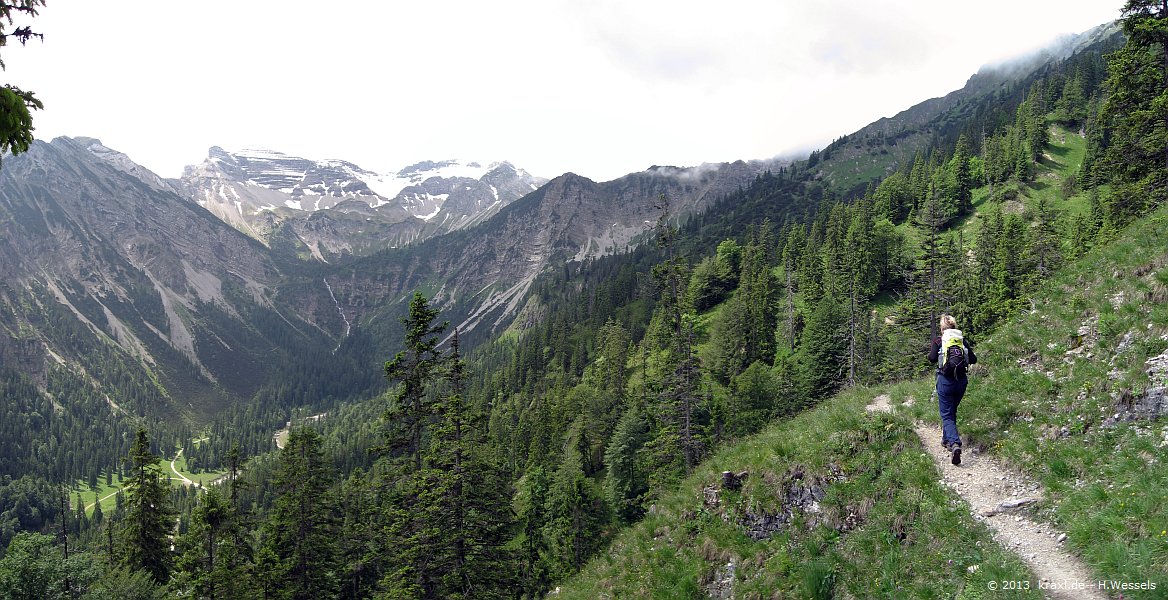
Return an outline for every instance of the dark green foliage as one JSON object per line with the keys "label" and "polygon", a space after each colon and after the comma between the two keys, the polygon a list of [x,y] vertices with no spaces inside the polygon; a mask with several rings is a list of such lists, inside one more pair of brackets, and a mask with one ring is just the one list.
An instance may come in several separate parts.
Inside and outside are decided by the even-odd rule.
{"label": "dark green foliage", "polygon": [[121,564],[131,570],[142,570],[148,572],[157,583],[165,584],[169,579],[173,564],[169,536],[172,530],[175,514],[169,499],[169,478],[162,471],[159,457],[151,452],[146,430],[139,427],[128,457],[129,467],[124,487],[126,495],[126,515],[122,522],[120,560]]}
{"label": "dark green foliage", "polygon": [[[724,384],[751,363],[757,361],[772,362],[775,354],[777,315],[776,309],[779,296],[779,282],[774,273],[775,247],[770,221],[764,221],[757,227],[750,227],[748,234],[749,241],[739,252],[740,273],[737,279],[737,290],[732,298],[726,303],[714,324],[711,339],[713,362],[711,369]],[[726,243],[719,246],[719,253]]]}
{"label": "dark green foliage", "polygon": [[722,302],[738,284],[743,249],[733,240],[725,240],[719,244],[715,256],[706,258],[699,262],[692,272],[687,292],[688,300],[697,312],[703,312]]}
{"label": "dark green foliage", "polygon": [[410,303],[409,314],[402,321],[406,328],[405,343],[406,349],[401,351],[391,360],[386,362],[384,368],[387,379],[401,384],[383,418],[387,431],[387,449],[391,452],[403,452],[413,461],[415,470],[420,470],[422,465],[423,432],[434,416],[434,409],[428,400],[426,388],[442,356],[437,349],[438,337],[446,328],[446,324],[435,325],[434,321],[439,314],[438,310],[430,307],[426,298],[416,291]]}
{"label": "dark green foliage", "polygon": [[730,399],[727,403],[725,422],[722,435],[727,438],[732,439],[755,433],[777,416],[792,413],[794,408],[787,403],[792,399],[779,397],[783,382],[777,380],[771,367],[760,361],[755,361],[732,381]]}
{"label": "dark green foliage", "polygon": [[0,479],[0,547],[6,547],[19,531],[43,531],[59,517],[60,505],[59,500],[60,488],[52,485],[42,479],[27,475],[15,480],[6,475]]}
{"label": "dark green foliage", "polygon": [[639,519],[644,512],[643,497],[648,491],[648,474],[642,449],[648,438],[649,424],[641,408],[635,404],[623,412],[618,422],[607,447],[604,461],[607,472],[606,483],[606,499],[616,514],[624,523],[632,523]]}
{"label": "dark green foliage", "polygon": [[513,584],[512,576],[513,558],[505,547],[511,536],[510,486],[501,472],[484,450],[480,415],[472,410],[464,398],[465,365],[460,354],[458,333],[456,329],[444,365],[448,388],[439,401],[440,418],[434,429],[427,461],[430,471],[427,488],[418,496],[410,518],[427,521],[418,529],[434,531],[438,536],[420,549],[435,574],[420,578],[433,584],[424,596],[439,598],[504,598]]}
{"label": "dark green foliage", "polygon": [[809,316],[799,354],[801,385],[801,391],[804,397],[810,399],[820,399],[832,394],[838,389],[846,374],[848,348],[846,330],[848,319],[844,306],[831,295],[823,297]]}
{"label": "dark green foliage", "polygon": [[254,598],[259,592],[252,579],[250,561],[253,556],[245,519],[217,487],[211,487],[202,494],[196,508],[192,511],[190,524],[187,531],[177,542],[179,554],[175,588],[188,590],[197,597],[224,598]]}
{"label": "dark green foliage", "polygon": [[[389,492],[379,516],[385,535],[384,575],[379,582],[384,598],[483,598],[506,597],[514,585],[515,558],[506,546],[512,537],[511,492],[509,482],[484,443],[484,415],[465,397],[466,368],[460,352],[458,330],[453,333],[448,354],[438,353],[435,335],[442,330],[431,325],[437,314],[418,293],[407,324],[407,353],[400,354],[391,364],[413,390],[437,388],[424,419],[419,419],[417,430],[399,429],[386,436],[389,447],[405,446],[402,437],[415,436],[428,442],[413,464],[403,464],[385,456],[377,465],[380,483]],[[415,361],[405,356],[422,357]]]}
{"label": "dark green foliage", "polygon": [[542,467],[536,466],[529,469],[517,483],[515,497],[516,513],[519,531],[516,540],[519,550],[519,589],[526,598],[540,597],[547,591],[553,576],[550,570],[550,549],[547,538],[542,533],[548,521],[547,504],[550,483],[548,474]]}
{"label": "dark green foliage", "polygon": [[603,500],[594,483],[585,476],[583,468],[583,457],[577,448],[569,444],[564,450],[563,458],[550,483],[547,499],[547,521],[543,530],[547,546],[549,562],[554,578],[558,579],[575,572],[600,546],[602,529],[607,517]]}
{"label": "dark green foliage", "polygon": [[262,551],[257,567],[269,580],[268,585],[276,584],[276,591],[283,597],[299,599],[323,598],[331,596],[338,592],[340,568],[338,544],[339,520],[333,492],[331,470],[324,460],[321,436],[311,428],[301,427],[292,430],[282,451],[274,482],[277,495],[263,528]]}
{"label": "dark green foliage", "polygon": [[142,570],[134,570],[121,566],[116,566],[103,573],[100,578],[93,582],[84,598],[98,600],[96,599],[117,598],[121,600],[161,600],[171,597],[166,586],[157,583],[149,572]]}
{"label": "dark green foliage", "polygon": [[85,590],[98,575],[98,571],[90,556],[73,552],[66,558],[61,548],[55,545],[51,536],[28,532],[22,532],[13,539],[0,563],[0,600],[62,600],[75,597],[80,590]]}
{"label": "dark green foliage", "polygon": [[1122,225],[1148,208],[1163,202],[1168,184],[1168,10],[1163,3],[1149,0],[1128,0],[1123,9],[1121,21],[1129,43],[1109,57],[1108,95],[1100,116],[1101,125],[1105,128],[1103,157],[1105,167],[1112,177],[1115,189],[1108,203],[1109,218],[1117,225]]}
{"label": "dark green foliage", "polygon": [[[33,128],[30,110],[43,109],[43,104],[31,93],[9,84],[0,87],[0,154],[18,154],[27,150],[33,139],[32,133]],[[5,28],[14,24],[14,14],[29,17],[37,16],[39,8],[45,5],[45,0],[20,0],[22,1],[0,3],[0,47],[7,45],[9,38],[14,38],[23,45],[32,37],[43,39],[43,34],[33,32],[29,26],[25,25],[18,26],[8,32]],[[4,62],[0,59],[0,69],[4,69]]]}
{"label": "dark green foliage", "polygon": [[683,319],[681,331],[672,345],[674,353],[669,355],[663,366],[666,370],[655,402],[650,411],[654,424],[651,441],[646,445],[651,457],[651,478],[659,488],[691,471],[708,450],[707,429],[709,422],[709,407],[702,389],[700,361],[696,353],[692,319],[687,316]]}

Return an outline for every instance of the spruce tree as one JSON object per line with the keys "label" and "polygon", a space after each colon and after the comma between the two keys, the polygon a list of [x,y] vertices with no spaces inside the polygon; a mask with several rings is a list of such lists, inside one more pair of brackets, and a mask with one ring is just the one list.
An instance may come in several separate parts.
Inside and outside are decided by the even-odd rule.
{"label": "spruce tree", "polygon": [[864,342],[868,320],[866,306],[870,297],[875,294],[878,283],[878,275],[876,263],[877,255],[873,233],[874,225],[872,220],[871,207],[868,198],[862,198],[853,205],[851,222],[848,228],[844,245],[848,284],[847,294],[848,300],[848,384],[854,386],[857,382],[859,364],[864,358]]}
{"label": "spruce tree", "polygon": [[1109,207],[1110,220],[1122,225],[1149,206],[1163,202],[1168,195],[1168,5],[1161,0],[1128,0],[1121,12],[1121,21],[1128,40],[1124,47],[1109,57],[1109,77],[1106,83],[1108,95],[1100,117],[1110,134],[1104,136],[1108,143],[1104,159],[1116,185]]}
{"label": "spruce tree", "polygon": [[550,566],[551,560],[548,539],[543,533],[548,520],[547,503],[550,482],[547,472],[542,466],[533,464],[528,467],[524,474],[516,484],[515,502],[518,525],[518,536],[516,541],[519,548],[519,563],[518,572],[522,596],[528,598],[537,598],[547,592],[551,579]]}
{"label": "spruce tree", "polygon": [[169,479],[162,471],[160,458],[151,452],[147,431],[140,427],[137,431],[130,451],[128,476],[125,482],[125,517],[122,523],[120,562],[129,569],[141,569],[148,572],[157,583],[166,583],[169,579],[173,561],[170,548],[170,536],[173,530],[175,513],[169,502]]}
{"label": "spruce tree", "polygon": [[422,509],[422,514],[437,519],[432,525],[443,532],[436,545],[422,550],[431,555],[430,562],[435,571],[433,597],[457,599],[474,598],[506,598],[513,581],[514,559],[506,547],[512,523],[509,487],[501,471],[489,457],[482,442],[482,417],[470,408],[464,397],[466,372],[460,352],[458,332],[456,328],[444,366],[448,386],[439,403],[441,418],[434,431],[428,462],[435,475],[430,497],[437,505]]}
{"label": "spruce tree", "polygon": [[263,529],[263,549],[273,563],[265,567],[257,565],[260,569],[270,569],[272,579],[279,583],[280,592],[289,598],[298,599],[326,598],[335,594],[339,587],[338,540],[339,523],[331,487],[331,470],[324,460],[321,435],[309,427],[297,427],[290,432],[285,447],[281,450],[274,480],[276,494],[273,505]]}
{"label": "spruce tree", "polygon": [[216,487],[210,487],[200,496],[198,505],[192,512],[189,529],[179,540],[178,578],[180,590],[188,591],[201,598],[228,599],[252,597],[258,590],[252,587],[247,565],[240,558],[236,540],[241,533],[235,530],[240,526],[234,508]]}
{"label": "spruce tree", "polygon": [[430,307],[427,299],[419,292],[415,292],[409,306],[409,315],[401,320],[405,328],[405,348],[384,365],[385,375],[390,381],[401,384],[383,418],[387,431],[386,447],[391,452],[402,451],[411,458],[414,471],[420,471],[422,467],[423,439],[425,430],[434,419],[434,408],[427,398],[427,387],[432,383],[433,375],[441,360],[437,336],[445,330],[448,324],[434,325],[440,310]]}
{"label": "spruce tree", "polygon": [[578,570],[600,545],[600,534],[604,519],[604,505],[592,482],[584,475],[582,455],[576,447],[569,444],[564,448],[563,459],[552,480],[548,492],[547,523],[543,531],[547,541],[551,565],[556,579],[564,578]]}
{"label": "spruce tree", "polygon": [[635,403],[621,415],[605,452],[605,464],[607,472],[606,485],[606,497],[617,515],[624,523],[632,523],[639,519],[644,512],[643,497],[648,490],[648,480],[641,452],[649,434],[649,425],[640,406]]}
{"label": "spruce tree", "polygon": [[800,370],[803,396],[807,402],[816,402],[829,396],[837,390],[846,373],[848,347],[846,329],[848,320],[845,307],[832,296],[828,295],[823,297],[809,317],[800,351]]}
{"label": "spruce tree", "polygon": [[[777,317],[774,306],[778,296],[778,283],[772,271],[773,237],[770,221],[766,221],[753,232],[752,238],[742,252],[741,271],[737,296],[741,298],[740,307],[745,311],[743,348],[741,364],[742,368],[756,361],[762,361],[770,364],[774,360]],[[740,367],[733,374],[740,372]]]}
{"label": "spruce tree", "polygon": [[968,141],[964,134],[960,134],[951,161],[956,189],[956,197],[959,214],[964,214],[972,210],[972,192],[974,185],[970,164],[971,153],[969,147]]}

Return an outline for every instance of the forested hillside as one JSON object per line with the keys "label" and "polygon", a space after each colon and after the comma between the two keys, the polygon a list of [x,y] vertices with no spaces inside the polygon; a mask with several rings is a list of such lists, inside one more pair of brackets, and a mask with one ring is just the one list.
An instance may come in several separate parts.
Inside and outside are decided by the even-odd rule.
{"label": "forested hillside", "polygon": [[[1163,195],[1168,178],[1168,138],[1159,111],[1168,87],[1164,64],[1168,15],[1132,2],[1121,35],[1103,36],[1015,78],[994,79],[924,120],[901,120],[901,136],[848,135],[805,161],[774,168],[682,223],[673,220],[667,193],[654,198],[658,218],[651,240],[624,253],[576,261],[540,273],[511,327],[467,349],[428,291],[413,293],[398,335],[404,348],[367,377],[385,377],[392,387],[380,396],[294,417],[279,452],[254,456],[239,452],[239,432],[220,422],[183,452],[197,457],[211,447],[227,473],[222,484],[166,490],[167,473],[145,429],[125,433],[126,487],[107,514],[90,483],[66,491],[30,480],[4,480],[0,493],[22,497],[0,523],[8,548],[0,563],[0,587],[26,590],[34,578],[61,595],[239,597],[536,598],[555,590],[569,597],[951,596],[995,580],[1026,578],[1025,565],[993,542],[936,480],[930,459],[919,453],[908,415],[929,418],[926,347],[941,313],[953,314],[985,360],[967,405],[983,412],[972,420],[971,443],[1037,474],[1054,493],[1039,507],[1073,532],[1069,541],[1103,577],[1150,577],[1168,588],[1164,464],[1157,438],[1165,411],[1134,409],[1164,378],[1143,369],[1165,351]],[[862,409],[878,389],[915,408],[869,417]],[[226,424],[271,408],[280,391],[266,402],[240,409]],[[911,156],[887,152],[889,144],[916,144]],[[1139,501],[1120,495],[1138,486]],[[345,343],[376,347],[367,337]]]}

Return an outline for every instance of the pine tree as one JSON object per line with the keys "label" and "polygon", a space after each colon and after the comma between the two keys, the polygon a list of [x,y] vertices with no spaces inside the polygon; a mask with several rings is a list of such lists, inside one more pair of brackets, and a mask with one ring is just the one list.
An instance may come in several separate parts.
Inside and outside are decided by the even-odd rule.
{"label": "pine tree", "polygon": [[282,593],[293,599],[305,599],[329,597],[337,592],[339,586],[338,541],[339,522],[331,488],[331,471],[325,461],[320,434],[308,427],[297,427],[290,432],[285,447],[281,450],[274,480],[276,494],[273,505],[263,529],[263,548],[274,564],[269,566],[274,581],[279,582]]}
{"label": "pine tree", "polygon": [[391,451],[403,450],[412,459],[414,471],[422,470],[423,432],[434,418],[434,408],[427,400],[426,390],[441,359],[437,336],[445,330],[448,324],[434,325],[440,310],[430,307],[427,299],[419,292],[415,292],[409,306],[409,315],[401,320],[406,329],[405,340],[406,348],[384,364],[385,375],[390,381],[402,383],[383,418],[387,431],[387,449]]}
{"label": "pine tree", "polygon": [[635,403],[622,413],[605,452],[605,464],[607,472],[606,485],[606,497],[618,517],[625,523],[632,523],[639,519],[644,512],[643,497],[648,490],[648,479],[641,451],[648,438],[649,426],[642,409]]}
{"label": "pine tree", "polygon": [[541,597],[548,589],[551,579],[550,566],[550,551],[547,537],[543,534],[548,521],[547,508],[547,500],[550,482],[546,471],[541,466],[531,465],[516,485],[515,502],[519,533],[517,539],[519,550],[519,573],[520,589],[524,598],[534,598]]}
{"label": "pine tree", "polygon": [[125,517],[122,524],[121,541],[121,563],[129,569],[141,569],[149,573],[157,583],[168,582],[173,562],[170,547],[170,536],[174,526],[175,513],[170,504],[169,493],[169,479],[162,471],[159,457],[151,452],[146,428],[138,428],[130,451],[128,476],[125,482]]}
{"label": "pine tree", "polygon": [[603,502],[590,480],[584,475],[583,458],[577,448],[569,444],[564,448],[563,459],[550,484],[547,500],[547,522],[544,528],[551,566],[557,580],[576,572],[600,545],[600,535],[605,513]]}
{"label": "pine tree", "polygon": [[1100,119],[1110,131],[1105,159],[1116,186],[1109,208],[1112,221],[1122,224],[1151,205],[1163,202],[1168,193],[1168,5],[1161,0],[1128,0],[1121,12],[1121,21],[1128,40],[1124,47],[1109,57],[1108,95]]}
{"label": "pine tree", "polygon": [[438,519],[432,524],[443,532],[436,546],[424,549],[430,556],[430,564],[434,569],[432,597],[457,599],[472,598],[505,598],[512,582],[513,559],[506,547],[512,522],[509,505],[510,493],[502,473],[486,455],[481,432],[482,417],[469,409],[464,397],[465,365],[460,354],[458,330],[455,329],[444,365],[448,386],[440,401],[441,419],[434,431],[428,462],[435,475],[431,498],[436,505],[422,508],[421,513]]}

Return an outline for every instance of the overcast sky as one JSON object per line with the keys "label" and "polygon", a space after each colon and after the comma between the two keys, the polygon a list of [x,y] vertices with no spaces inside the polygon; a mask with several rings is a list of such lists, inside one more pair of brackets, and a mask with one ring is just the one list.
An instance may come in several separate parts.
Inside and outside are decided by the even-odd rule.
{"label": "overcast sky", "polygon": [[1123,0],[982,0],[978,2],[846,0],[668,0],[397,1],[205,0],[199,2],[50,0],[37,19],[20,21],[45,34],[44,41],[4,47],[5,81],[36,92],[46,107],[34,115],[37,137],[93,136],[165,177],[178,177],[184,165],[202,163],[209,147],[271,149],[315,159],[342,158],[374,171],[389,172],[423,159],[507,160],[545,178],[571,171],[601,181],[656,165],[678,165],[770,157],[820,147],[877,119],[961,87],[978,68],[1034,49],[1062,34],[1077,33],[1118,17]]}

